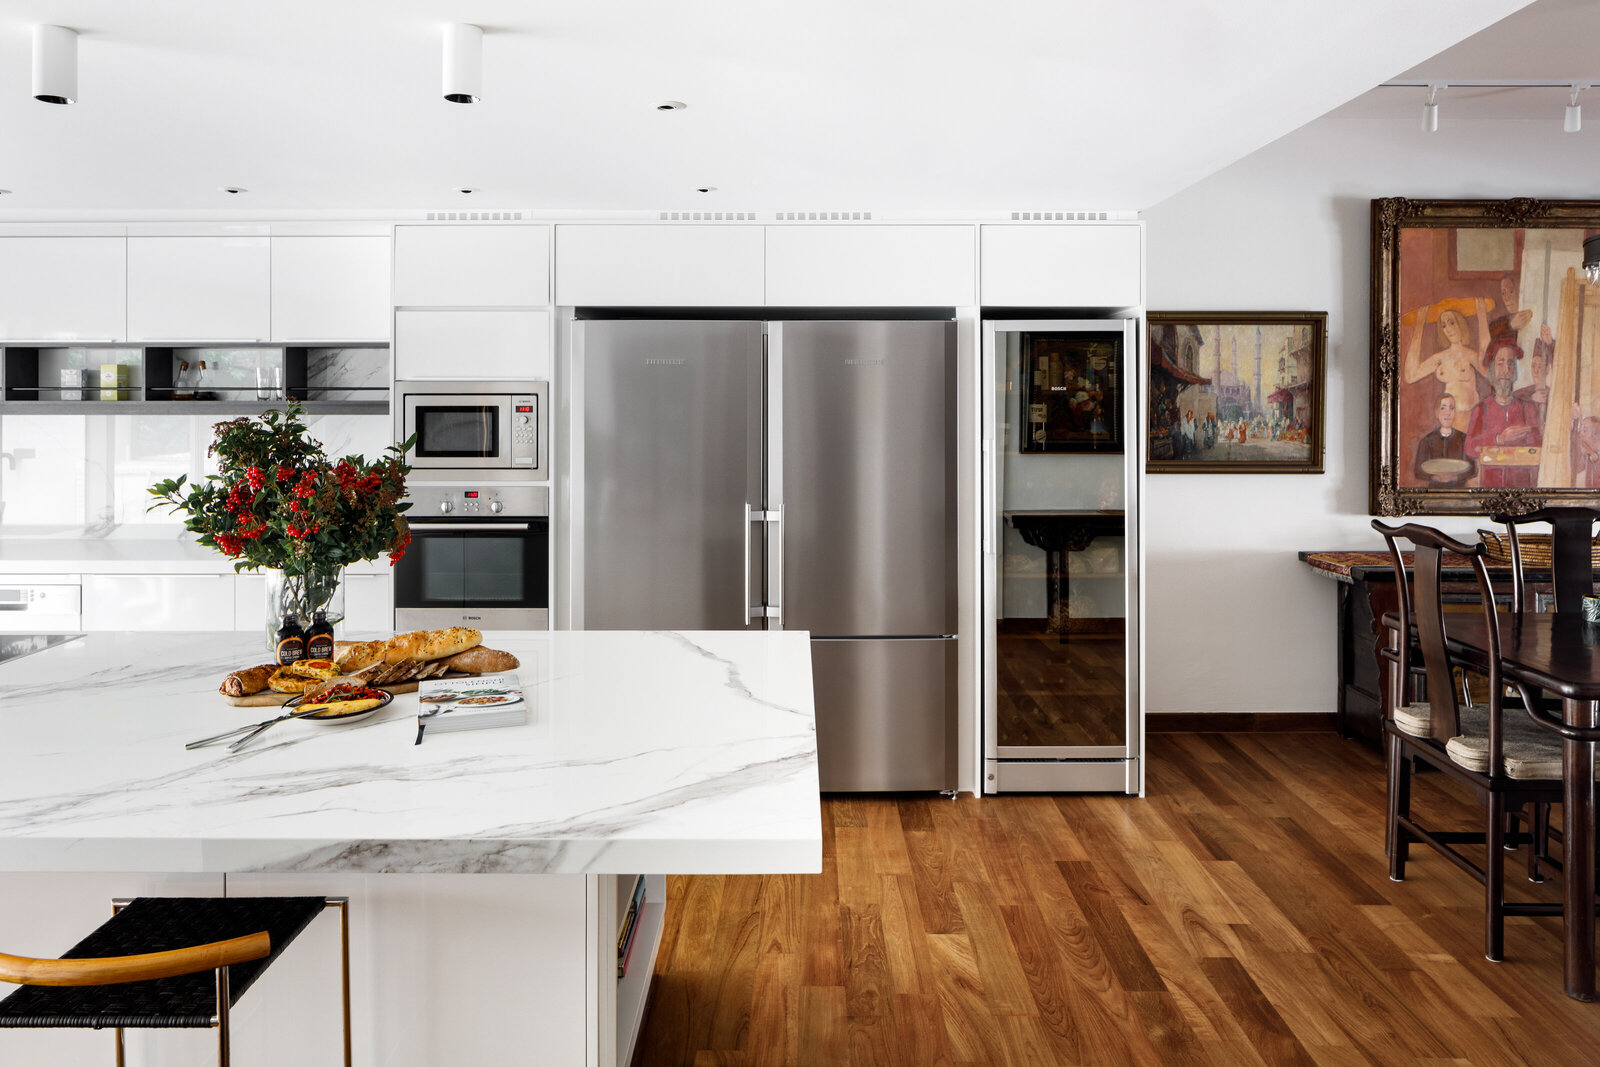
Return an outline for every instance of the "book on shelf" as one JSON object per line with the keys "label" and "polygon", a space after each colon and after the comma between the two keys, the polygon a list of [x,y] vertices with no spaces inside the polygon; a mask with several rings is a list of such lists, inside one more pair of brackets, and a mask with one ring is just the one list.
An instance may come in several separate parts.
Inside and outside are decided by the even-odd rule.
{"label": "book on shelf", "polygon": [[625,977],[637,931],[642,908],[646,900],[646,885],[644,875],[638,875],[635,880],[628,906],[619,930],[617,945],[617,979]]}
{"label": "book on shelf", "polygon": [[418,741],[424,732],[446,732],[526,724],[531,716],[517,674],[499,674],[460,678],[423,680],[419,685]]}

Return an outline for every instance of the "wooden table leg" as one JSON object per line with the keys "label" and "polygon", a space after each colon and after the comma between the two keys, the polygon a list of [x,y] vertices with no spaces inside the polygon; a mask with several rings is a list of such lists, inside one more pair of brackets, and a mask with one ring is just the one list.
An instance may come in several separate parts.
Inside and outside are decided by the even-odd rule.
{"label": "wooden table leg", "polygon": [[[1567,996],[1582,1001],[1596,1000],[1595,971],[1595,763],[1594,742],[1563,740],[1564,903],[1565,951],[1564,985]],[[1569,699],[1563,702],[1565,721],[1571,726],[1596,727],[1597,702]]]}

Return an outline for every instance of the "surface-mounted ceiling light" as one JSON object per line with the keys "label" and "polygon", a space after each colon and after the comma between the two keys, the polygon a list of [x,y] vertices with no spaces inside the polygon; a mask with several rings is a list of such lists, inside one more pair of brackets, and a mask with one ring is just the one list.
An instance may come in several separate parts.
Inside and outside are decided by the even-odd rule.
{"label": "surface-mounted ceiling light", "polygon": [[1438,128],[1438,106],[1436,100],[1436,96],[1441,87],[1437,85],[1430,85],[1428,98],[1424,105],[1421,126],[1423,132],[1436,132]]}
{"label": "surface-mounted ceiling light", "polygon": [[1586,238],[1583,244],[1583,266],[1588,282],[1592,284],[1600,283],[1600,234]]}
{"label": "surface-mounted ceiling light", "polygon": [[1574,85],[1571,90],[1569,102],[1566,108],[1563,128],[1565,132],[1573,133],[1581,131],[1581,106],[1578,102],[1579,93],[1587,86]]}
{"label": "surface-mounted ceiling light", "polygon": [[64,105],[74,103],[77,97],[77,34],[74,30],[59,26],[41,24],[33,26],[32,57],[33,66],[32,87],[33,98],[41,102]]}
{"label": "surface-mounted ceiling light", "polygon": [[445,101],[463,104],[477,103],[481,98],[482,86],[482,29],[476,25],[455,23],[447,25],[444,34],[442,91]]}

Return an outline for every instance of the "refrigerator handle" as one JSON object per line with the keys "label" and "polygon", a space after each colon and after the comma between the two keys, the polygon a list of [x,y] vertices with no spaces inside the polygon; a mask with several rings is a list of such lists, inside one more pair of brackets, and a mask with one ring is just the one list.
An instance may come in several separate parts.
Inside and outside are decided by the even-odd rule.
{"label": "refrigerator handle", "polygon": [[753,515],[751,506],[747,501],[743,507],[743,578],[740,589],[742,617],[747,621],[757,615],[750,602],[750,576],[751,542],[750,532]]}
{"label": "refrigerator handle", "polygon": [[775,516],[777,527],[776,533],[777,579],[776,601],[771,614],[776,618],[775,626],[781,630],[783,626],[783,608],[785,600],[784,536],[783,517],[784,505],[779,504],[776,512],[768,512],[768,516]]}

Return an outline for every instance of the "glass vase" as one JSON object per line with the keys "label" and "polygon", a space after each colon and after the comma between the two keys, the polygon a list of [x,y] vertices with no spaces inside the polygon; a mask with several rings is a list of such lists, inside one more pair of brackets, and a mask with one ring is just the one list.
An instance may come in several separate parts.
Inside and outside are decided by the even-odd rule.
{"label": "glass vase", "polygon": [[344,570],[340,568],[325,573],[288,577],[283,571],[270,569],[264,571],[266,582],[265,622],[266,646],[270,652],[276,652],[278,631],[285,616],[293,614],[302,629],[309,628],[317,611],[323,611],[336,630],[344,616]]}

